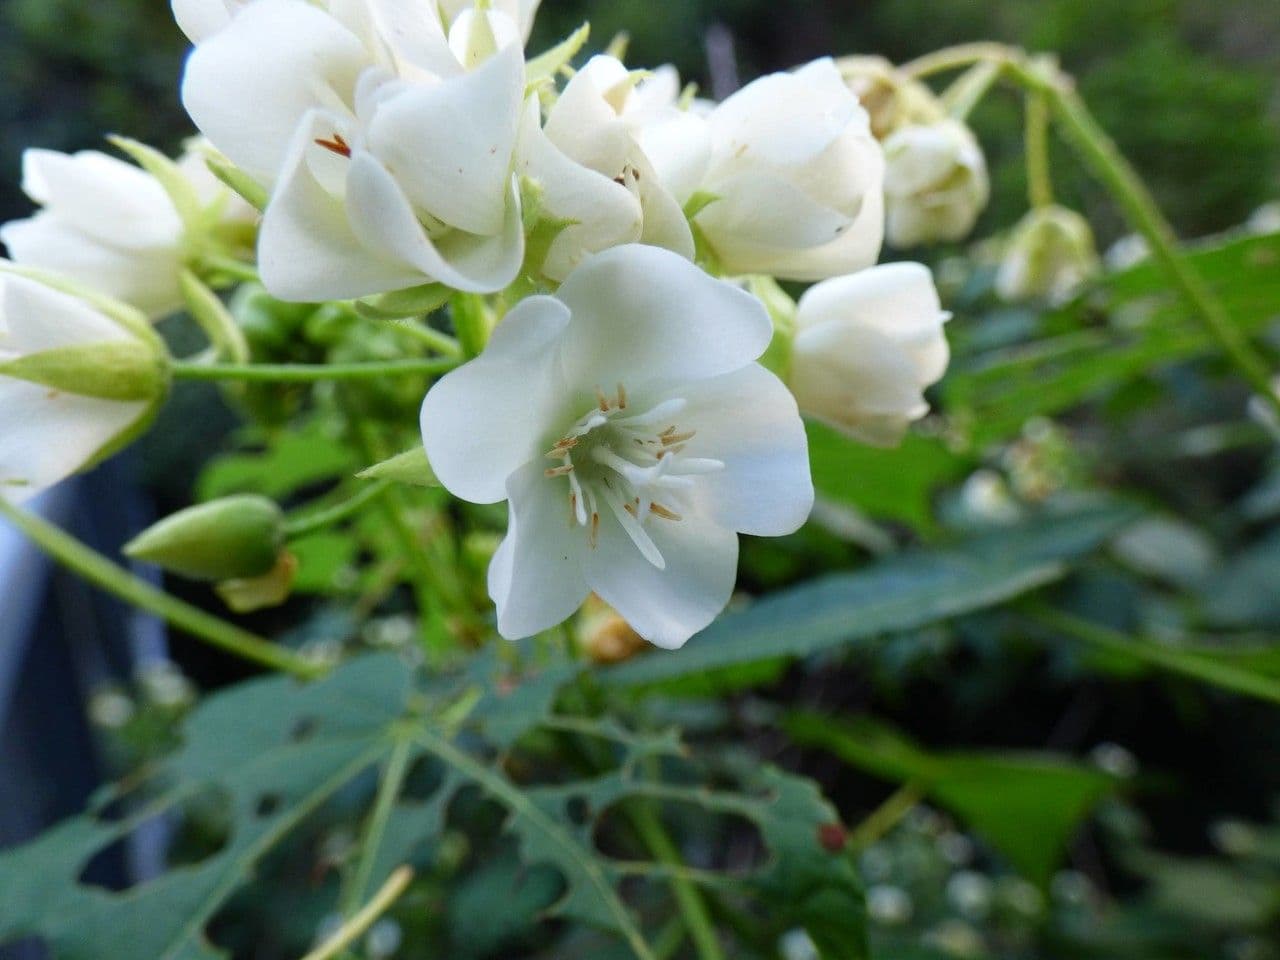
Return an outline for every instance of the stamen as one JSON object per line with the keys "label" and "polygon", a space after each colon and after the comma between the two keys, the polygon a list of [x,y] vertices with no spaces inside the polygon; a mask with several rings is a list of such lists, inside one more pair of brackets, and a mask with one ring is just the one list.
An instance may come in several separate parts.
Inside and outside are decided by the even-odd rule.
{"label": "stamen", "polygon": [[624,504],[614,491],[607,491],[603,497],[632,541],[648,561],[660,570],[665,569],[665,560],[657,546],[639,521],[626,509],[631,504]]}
{"label": "stamen", "polygon": [[[696,435],[696,431],[689,431],[682,433],[665,433],[662,435],[662,442],[664,446],[671,446],[684,443],[691,439]],[[674,426],[670,430],[675,431]]]}
{"label": "stamen", "polygon": [[654,502],[650,504],[650,511],[653,515],[669,521],[681,521],[683,517],[661,504]]}
{"label": "stamen", "polygon": [[599,528],[600,520],[600,516],[598,512],[593,512],[591,518],[591,527],[589,541],[590,548],[595,549],[598,545]]}
{"label": "stamen", "polygon": [[619,409],[626,409],[627,405],[627,395],[625,387],[622,383],[617,383],[617,399]]}
{"label": "stamen", "polygon": [[550,468],[544,471],[544,475],[549,478],[563,476],[567,475],[573,472],[575,468],[571,462],[562,466],[554,468]]}
{"label": "stamen", "polygon": [[682,411],[687,405],[687,401],[682,398],[673,398],[661,403],[644,413],[616,419],[614,423],[632,426],[638,426],[651,425],[665,420],[669,421],[672,416]]}
{"label": "stamen", "polygon": [[596,386],[596,394],[599,407],[601,411],[606,413],[610,411],[611,407],[607,398],[599,386]]}
{"label": "stamen", "polygon": [[331,139],[318,138],[314,142],[318,145],[336,154],[345,158],[350,158],[352,154],[352,150],[342,135],[335,132]]}

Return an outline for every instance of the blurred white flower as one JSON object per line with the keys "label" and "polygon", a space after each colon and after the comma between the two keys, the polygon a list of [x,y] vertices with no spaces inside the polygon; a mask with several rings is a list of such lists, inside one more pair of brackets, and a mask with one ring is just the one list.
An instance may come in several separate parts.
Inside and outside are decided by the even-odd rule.
{"label": "blurred white flower", "polygon": [[1252,212],[1245,224],[1247,230],[1252,233],[1262,235],[1280,232],[1280,201],[1272,201],[1259,207]]}
{"label": "blurred white flower", "polygon": [[1104,261],[1107,268],[1112,271],[1121,271],[1137,265],[1148,258],[1150,254],[1150,248],[1145,238],[1138,234],[1129,234],[1118,239],[1108,248],[1104,255]]}
{"label": "blurred white flower", "polygon": [[887,211],[887,240],[899,249],[934,242],[959,240],[968,235],[989,199],[989,182],[984,155],[977,141],[967,126],[951,118],[932,123],[909,125],[894,132],[884,143],[886,165],[885,188]]}
{"label": "blurred white flower", "polygon": [[166,391],[161,344],[139,313],[128,324],[84,300],[19,275],[0,272],[0,496],[20,502],[117,450],[150,416]]}
{"label": "blurred white flower", "polygon": [[914,911],[914,905],[910,894],[900,887],[886,884],[877,884],[867,888],[866,899],[868,917],[875,923],[885,926],[899,926],[908,922]]}
{"label": "blurred white flower", "polygon": [[751,83],[716,107],[706,119],[711,135],[711,160],[700,189],[714,199],[697,214],[694,221],[723,269],[728,275],[765,274],[796,280],[819,280],[854,272],[876,262],[883,237],[883,156],[870,130],[868,117],[830,59],[823,59],[790,73],[772,74]]}
{"label": "blurred white flower", "polygon": [[509,639],[532,635],[566,620],[593,591],[618,611],[642,637],[659,646],[677,648],[719,614],[730,598],[736,575],[739,532],[768,536],[791,533],[805,521],[813,502],[805,434],[792,396],[780,381],[755,362],[771,340],[771,323],[757,300],[668,251],[633,244],[593,256],[570,275],[555,297],[529,297],[506,316],[483,355],[441,379],[424,400],[422,426],[427,456],[444,487],[463,500],[480,503],[510,502],[509,530],[489,568],[489,591],[497,606],[499,631]]}
{"label": "blurred white flower", "polygon": [[934,93],[923,83],[904,75],[886,58],[873,55],[854,55],[836,60],[836,65],[850,90],[869,114],[872,132],[881,141],[898,129],[908,124],[931,122],[945,116],[945,110]]}
{"label": "blurred white flower", "polygon": [[884,447],[899,443],[909,425],[929,411],[923,390],[943,377],[950,358],[943,327],[951,315],[943,310],[928,268],[911,262],[878,266],[813,286],[800,300],[789,382],[802,410],[864,442]]}
{"label": "blurred white flower", "polygon": [[1030,210],[1015,228],[1008,249],[996,276],[995,287],[999,296],[1008,301],[1042,297],[1055,304],[1065,302],[1089,279],[1099,271],[1100,263],[1090,225],[1079,213],[1056,204]]}

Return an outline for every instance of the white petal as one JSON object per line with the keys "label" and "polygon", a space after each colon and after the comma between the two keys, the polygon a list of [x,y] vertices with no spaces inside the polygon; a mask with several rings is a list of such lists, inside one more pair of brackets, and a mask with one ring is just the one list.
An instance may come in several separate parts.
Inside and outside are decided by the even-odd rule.
{"label": "white petal", "polygon": [[182,233],[182,224],[164,190],[155,179],[136,166],[97,151],[85,151],[72,155],[47,150],[29,149],[23,155],[23,187],[30,197],[87,235],[120,247],[141,248],[177,244]]}
{"label": "white petal", "polygon": [[498,234],[503,224],[514,148],[523,101],[523,63],[519,47],[508,47],[473,72],[427,87],[412,87],[382,103],[370,123],[368,134],[369,148],[401,186],[416,207],[455,228],[482,235]]}
{"label": "white petal", "polygon": [[597,547],[583,560],[588,584],[601,598],[614,607],[640,636],[658,646],[672,650],[681,647],[691,636],[710,624],[729,602],[736,579],[738,554],[737,534],[704,517],[693,515],[679,521],[653,520],[645,527],[665,559],[662,571],[645,559],[611,513],[602,516]]}
{"label": "white petal", "polygon": [[544,462],[533,461],[516,471],[506,483],[510,508],[508,533],[490,564],[488,590],[497,607],[499,632],[507,639],[521,639],[553,627],[571,617],[588,597],[589,589],[582,573],[583,555],[588,551],[586,530],[571,522],[567,488],[563,478],[546,478]]}
{"label": "white petal", "polygon": [[474,503],[494,503],[505,499],[507,478],[521,465],[537,460],[542,470],[550,463],[543,457],[557,438],[556,431],[569,425],[557,421],[558,407],[567,399],[559,361],[562,338],[571,320],[563,304],[550,297],[532,297],[521,302],[498,326],[483,354],[440,380],[429,390],[422,409],[421,425],[427,456],[440,482],[454,495]]}
{"label": "white petal", "polygon": [[552,242],[542,267],[543,272],[553,280],[562,281],[589,254],[640,240],[643,218],[640,203],[629,190],[605,176],[571,160],[552,144],[541,128],[537,99],[532,97],[526,109],[521,137],[519,171],[542,185],[544,215],[551,220],[572,221]]}
{"label": "white petal", "polygon": [[358,38],[333,18],[304,0],[258,0],[245,8],[227,27],[195,49],[188,60],[182,88],[183,103],[198,127],[221,152],[252,176],[268,183],[275,182],[299,123],[311,109],[350,110],[359,73],[372,62]]}
{"label": "white petal", "polygon": [[16,275],[0,275],[0,351],[27,354],[66,347],[129,339],[129,334],[115,322],[80,299]]}
{"label": "white petal", "polygon": [[814,499],[808,455],[807,438],[794,397],[780,379],[756,363],[738,371],[674,389],[670,395],[685,398],[689,404],[679,417],[679,429],[697,431],[686,447],[685,456],[720,460],[726,469],[699,476],[695,494],[701,511],[725,528],[759,536],[781,536],[795,532],[808,518]]}
{"label": "white petal", "polygon": [[606,98],[606,92],[615,85],[626,82],[629,72],[618,60],[608,57],[593,57],[569,82],[548,114],[545,130],[552,142],[574,160],[612,178],[619,176],[637,150],[630,128],[619,120],[616,108]]}
{"label": "white petal", "polygon": [[45,386],[0,377],[0,496],[13,501],[21,501],[79,470],[115,437],[130,427],[145,412],[146,404],[116,402],[56,392]]}
{"label": "white petal", "polygon": [[629,163],[635,188],[641,207],[643,219],[641,239],[643,243],[669,250],[689,261],[694,259],[696,251],[692,230],[681,205],[663,183],[644,155],[638,152]]}
{"label": "white petal", "polygon": [[849,276],[837,278],[814,286],[800,300],[796,323],[802,330],[829,323],[854,324],[879,331],[904,346],[916,360],[918,382],[925,386],[935,383],[945,372],[950,354],[941,329],[950,315],[943,309],[929,269],[917,263],[896,263],[875,267]]}
{"label": "white petal", "polygon": [[772,325],[761,303],[745,291],[713,278],[680,256],[658,248],[632,245],[609,250],[586,261],[566,281],[557,295],[572,311],[572,330],[566,335],[565,366],[567,381],[576,388],[610,387],[619,382],[635,386],[656,379],[697,380],[737,370],[759,357],[772,338]]}
{"label": "white petal", "polygon": [[198,43],[216,33],[230,22],[233,14],[233,7],[241,5],[227,0],[171,0],[172,12],[179,27],[193,43]]}
{"label": "white petal", "polygon": [[[635,139],[662,183],[681,204],[688,201],[705,181],[711,158],[711,137],[705,119],[690,112],[681,111],[674,108],[661,112],[654,121],[641,123],[634,132]],[[647,83],[636,90],[638,98]]]}
{"label": "white petal", "polygon": [[[789,181],[777,175],[749,173],[719,184],[711,191],[721,197],[699,213],[696,221],[726,264],[736,264],[740,258],[749,258],[757,251],[764,251],[766,256],[778,251],[805,250],[829,244],[853,226],[855,218],[817,201]],[[744,272],[735,266],[728,266],[730,273]]]}
{"label": "white petal", "polygon": [[393,68],[398,75],[407,80],[426,81],[459,75],[464,71],[451,52],[435,0],[328,0],[329,12],[362,40],[367,50],[378,52],[380,62]]}
{"label": "white petal", "polygon": [[11,222],[0,227],[0,242],[8,248],[11,259],[23,265],[59,273],[85,284],[102,293],[130,304],[152,317],[162,316],[178,309],[183,304],[179,282],[180,252],[174,245],[151,249],[124,249],[103,243],[80,232],[52,213],[42,212],[32,218]]}

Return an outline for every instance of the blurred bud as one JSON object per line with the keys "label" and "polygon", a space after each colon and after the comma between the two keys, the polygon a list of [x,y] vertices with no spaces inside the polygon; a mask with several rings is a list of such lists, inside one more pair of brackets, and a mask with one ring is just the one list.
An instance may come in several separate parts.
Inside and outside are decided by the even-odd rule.
{"label": "blurred bud", "polygon": [[1117,778],[1128,779],[1137,775],[1139,769],[1136,757],[1126,748],[1113,742],[1103,742],[1094,747],[1090,752],[1089,756],[1092,762],[1102,771]]}
{"label": "blurred bud", "polygon": [[594,594],[588,597],[579,615],[578,635],[582,652],[596,664],[613,664],[629,659],[646,647],[646,642],[618,613],[614,608]]}
{"label": "blurred bud", "polygon": [[1217,848],[1226,855],[1239,858],[1251,856],[1259,851],[1260,841],[1257,830],[1249,824],[1238,820],[1219,820],[1211,825],[1209,832],[1212,841]]}
{"label": "blurred bud", "polygon": [[820,956],[816,947],[806,930],[796,928],[787,932],[780,938],[778,945],[778,951],[785,960],[819,960]]}
{"label": "blurred bud", "polygon": [[[275,564],[266,574],[257,577],[230,579],[216,585],[216,590],[219,596],[232,611],[242,614],[280,605],[290,596],[298,567],[298,559],[289,551],[281,551]],[[318,657],[327,657],[328,653],[316,652]]]}
{"label": "blurred bud", "polygon": [[168,571],[197,580],[218,581],[259,577],[271,572],[276,565],[284,542],[284,517],[278,505],[265,497],[244,495],[230,497],[188,508],[157,523],[127,544],[123,551],[130,557],[160,566]]}
{"label": "blurred bud", "polygon": [[[1249,416],[1262,426],[1273,438],[1276,442],[1280,444],[1280,416],[1272,405],[1261,395],[1255,395],[1250,400],[1248,406]],[[1272,393],[1280,397],[1280,377],[1275,377],[1272,382]]]}
{"label": "blurred bud", "polygon": [[1145,238],[1138,234],[1129,234],[1115,241],[1107,250],[1104,255],[1104,261],[1107,268],[1112,271],[1121,271],[1137,265],[1147,259],[1150,254],[1150,248]]}
{"label": "blurred bud", "polygon": [[884,143],[886,163],[885,188],[887,241],[900,248],[936,242],[961,240],[968,235],[988,201],[990,189],[985,159],[977,140],[965,124],[950,118],[929,124],[914,124],[901,128],[889,136]]}
{"label": "blurred bud", "polygon": [[885,926],[899,926],[908,922],[913,914],[914,906],[910,895],[900,887],[878,883],[868,889],[866,895],[867,913],[872,922]]}
{"label": "blurred bud", "polygon": [[899,263],[879,266],[816,285],[803,296],[798,308],[789,383],[802,410],[863,442],[879,446],[892,446],[900,442],[909,424],[929,411],[923,391],[942,377],[949,363],[949,349],[942,328],[951,315],[943,311],[928,269],[919,264]]}
{"label": "blurred bud", "polygon": [[927,86],[900,73],[891,62],[883,57],[869,55],[846,57],[837,61],[836,65],[849,88],[853,92],[869,115],[873,134],[878,140],[883,141],[896,130],[911,124],[935,122],[945,116],[945,111],[938,99]]}
{"label": "blurred bud", "polygon": [[1259,207],[1250,215],[1245,225],[1247,230],[1252,234],[1262,235],[1280,232],[1280,201],[1272,201]]}
{"label": "blurred bud", "polygon": [[1015,228],[1009,248],[997,274],[996,291],[1004,300],[1013,301],[1041,297],[1055,304],[1069,299],[1082,284],[1098,272],[1100,265],[1090,224],[1079,213],[1057,205],[1032,209]]}
{"label": "blurred bud", "polygon": [[961,958],[976,958],[986,956],[987,951],[981,934],[970,924],[959,920],[946,920],[927,932],[922,939],[924,943],[945,955]]}
{"label": "blurred bud", "polygon": [[991,911],[994,890],[992,881],[982,873],[966,870],[955,873],[946,883],[946,895],[948,900],[959,913],[972,920],[984,920]]}

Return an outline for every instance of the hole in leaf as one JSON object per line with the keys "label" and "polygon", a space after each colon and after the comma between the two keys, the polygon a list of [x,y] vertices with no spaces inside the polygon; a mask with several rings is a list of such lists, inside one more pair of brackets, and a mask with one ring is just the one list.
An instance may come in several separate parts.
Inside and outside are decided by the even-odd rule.
{"label": "hole in leaf", "polygon": [[290,738],[292,742],[298,743],[306,741],[316,734],[319,728],[319,719],[315,717],[303,717],[296,722],[290,733]]}
{"label": "hole in leaf", "polygon": [[269,817],[275,814],[280,808],[282,801],[280,795],[270,793],[259,796],[255,809],[256,816],[261,817]]}
{"label": "hole in leaf", "polygon": [[424,801],[430,799],[442,786],[445,776],[445,765],[433,756],[425,755],[413,761],[406,773],[401,796],[410,800]]}
{"label": "hole in leaf", "polygon": [[589,800],[583,796],[572,796],[566,803],[566,813],[571,822],[578,826],[583,826],[590,822],[592,815],[592,806]]}
{"label": "hole in leaf", "polygon": [[187,799],[180,805],[135,822],[119,836],[88,858],[77,879],[81,884],[117,892],[130,890],[168,870],[195,866],[216,855],[226,846],[232,830],[231,799],[225,790],[212,787]]}
{"label": "hole in leaf", "polygon": [[[710,811],[695,801],[648,801],[648,810],[654,814],[667,835],[680,845],[682,862],[699,869],[712,870],[734,876],[748,875],[768,862],[768,851],[757,825],[739,814]],[[637,812],[643,817],[643,808],[635,801],[624,800],[610,806],[597,819],[593,835],[596,848],[603,855],[614,859],[649,861],[655,859],[636,823]]]}

